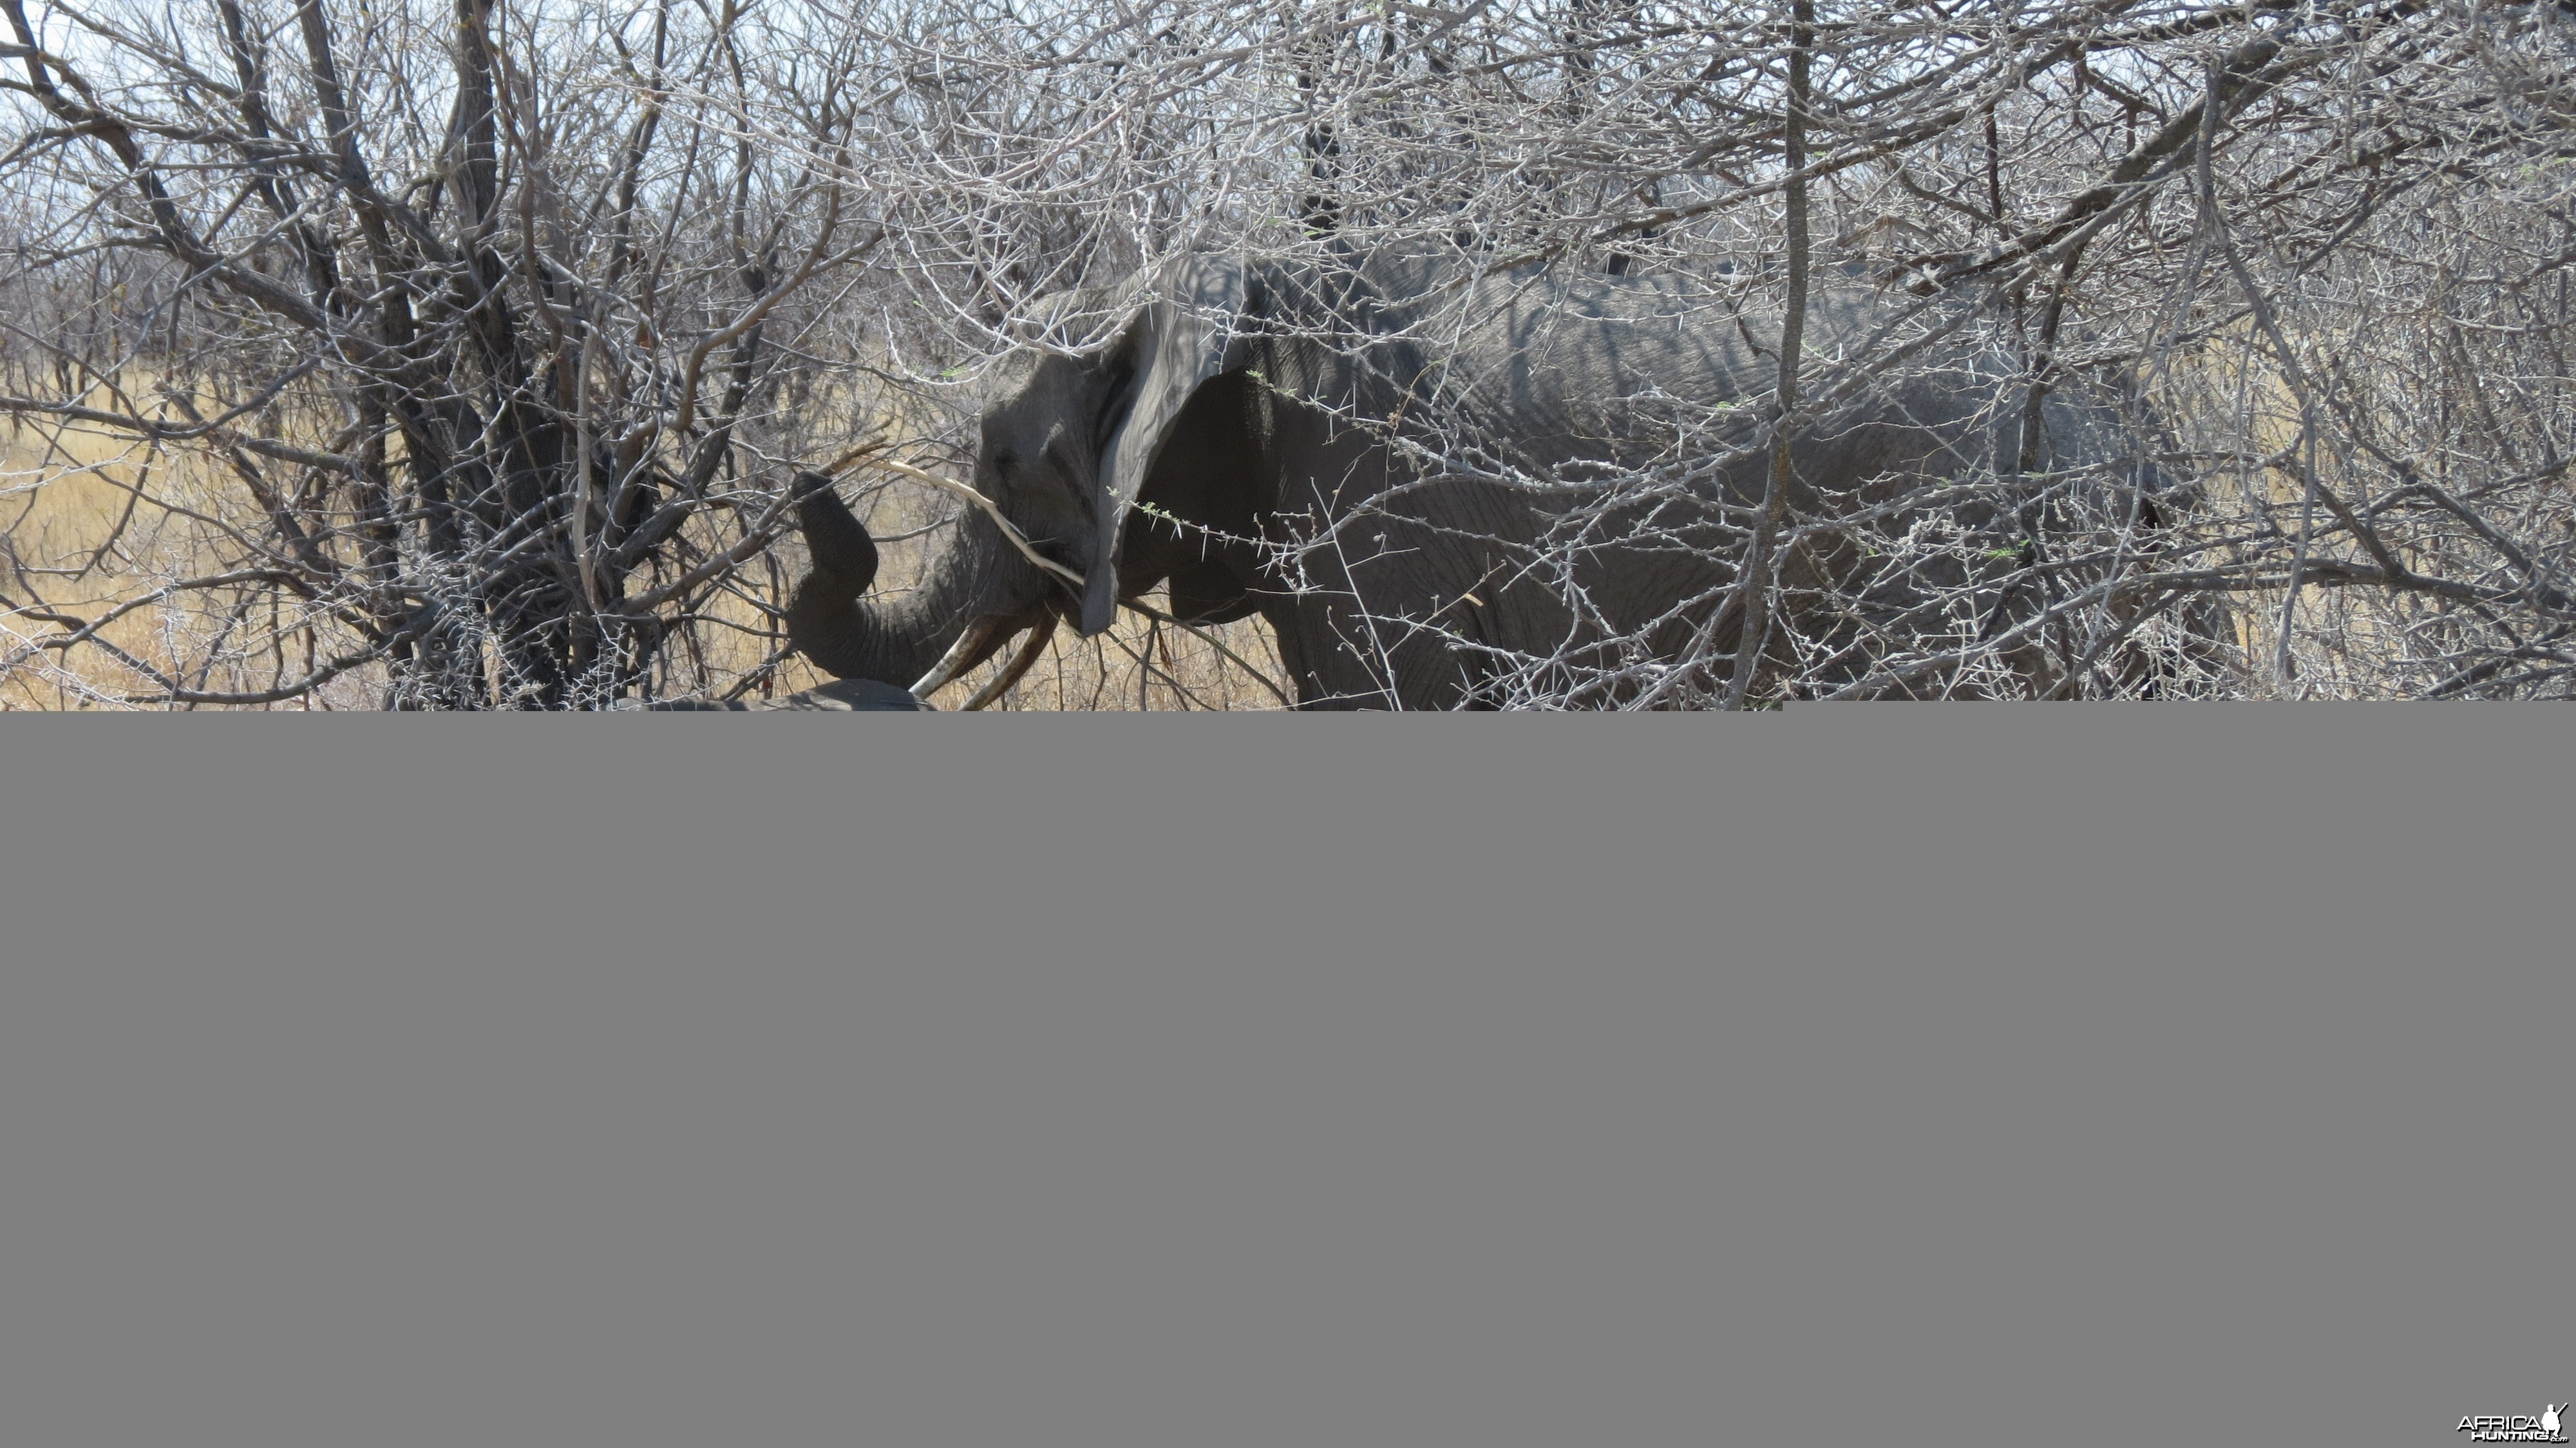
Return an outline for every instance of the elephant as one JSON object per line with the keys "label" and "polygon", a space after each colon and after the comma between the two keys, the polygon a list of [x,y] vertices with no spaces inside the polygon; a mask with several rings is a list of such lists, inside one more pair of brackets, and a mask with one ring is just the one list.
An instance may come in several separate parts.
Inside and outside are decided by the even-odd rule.
{"label": "elephant", "polygon": [[[934,689],[1029,629],[1012,677],[1065,621],[1086,637],[1108,628],[1119,605],[1166,586],[1175,619],[1201,625],[1265,616],[1302,709],[1490,706],[1528,660],[1606,681],[1577,704],[1636,705],[1655,672],[1619,667],[1642,646],[1656,657],[1734,657],[1726,599],[1767,474],[1763,432],[1777,374],[1778,318],[1677,275],[1560,275],[1539,265],[1484,274],[1453,259],[1382,255],[1339,266],[1195,254],[1084,303],[1125,319],[1103,345],[1046,349],[982,415],[971,484],[981,499],[908,595],[866,600],[878,566],[874,542],[821,474],[799,476],[797,513],[812,557],[785,618],[792,645],[828,674]],[[1791,509],[1863,506],[2005,458],[2060,472],[2079,464],[2132,490],[2160,487],[2111,401],[2068,382],[2046,397],[2034,447],[2017,447],[2028,377],[1976,346],[1948,345],[1938,361],[1832,401],[1792,442]],[[1868,658],[1855,642],[1964,577],[1907,575],[1856,544],[1781,558],[1780,597],[1829,589],[1879,615],[1801,625]],[[1909,299],[1837,274],[1810,297],[1805,351],[1824,364],[1866,342]],[[1601,480],[1614,473],[1663,485],[1614,495]],[[2009,532],[2011,507],[1989,502],[1975,521]]]}
{"label": "elephant", "polygon": [[780,698],[755,702],[738,699],[719,701],[690,699],[619,703],[618,709],[657,712],[911,712],[926,711],[931,707],[902,687],[864,678],[848,678]]}

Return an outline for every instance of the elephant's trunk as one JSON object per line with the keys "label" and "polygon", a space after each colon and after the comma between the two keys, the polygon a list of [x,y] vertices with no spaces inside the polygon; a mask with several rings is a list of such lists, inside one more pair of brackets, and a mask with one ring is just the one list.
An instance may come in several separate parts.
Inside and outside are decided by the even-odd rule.
{"label": "elephant's trunk", "polygon": [[[785,619],[791,645],[824,671],[844,679],[874,679],[906,688],[921,678],[980,620],[1033,617],[1043,608],[1043,579],[1014,553],[979,510],[969,509],[959,521],[957,541],[934,562],[917,589],[895,602],[861,602],[878,573],[879,557],[874,541],[821,475],[808,473],[798,477],[799,514],[813,566],[793,591]],[[958,661],[962,670],[992,651],[1012,630],[988,629],[975,658]]]}

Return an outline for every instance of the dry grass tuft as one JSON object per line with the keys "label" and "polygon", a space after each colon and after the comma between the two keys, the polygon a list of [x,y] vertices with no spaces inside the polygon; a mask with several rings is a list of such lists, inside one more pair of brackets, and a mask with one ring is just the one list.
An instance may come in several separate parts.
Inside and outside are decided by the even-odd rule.
{"label": "dry grass tuft", "polygon": [[[174,581],[218,572],[256,530],[255,521],[234,516],[247,502],[204,454],[166,452],[89,431],[0,429],[0,551],[7,606],[88,621],[127,606],[67,663],[63,653],[26,646],[65,627],[28,616],[0,619],[0,657],[26,655],[0,674],[0,710],[124,708],[123,697],[153,690],[134,660],[203,688],[251,692],[309,672],[314,657],[354,646],[354,636],[327,615],[301,613],[272,589],[251,618],[221,607],[219,594],[187,591],[153,599]],[[1170,627],[1131,611],[1108,634],[1087,641],[1061,631],[1039,663],[989,707],[1010,710],[1265,710],[1283,704],[1244,664],[1281,683],[1286,678],[1267,627],[1256,618],[1202,631]],[[791,538],[746,572],[744,586],[715,593],[684,640],[691,667],[745,698],[779,697],[829,680],[800,657],[785,656],[773,611],[804,566],[801,541]],[[954,508],[928,489],[898,484],[875,489],[856,506],[885,538],[885,580],[906,587],[945,539]],[[346,710],[377,708],[386,690],[386,671],[376,665],[333,678],[306,696],[257,708]],[[957,709],[1001,670],[1000,658],[934,695],[935,707]]]}

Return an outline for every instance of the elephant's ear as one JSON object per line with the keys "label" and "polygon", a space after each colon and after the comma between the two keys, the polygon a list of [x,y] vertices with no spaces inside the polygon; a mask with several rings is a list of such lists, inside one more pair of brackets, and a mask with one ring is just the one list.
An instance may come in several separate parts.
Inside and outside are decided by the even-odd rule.
{"label": "elephant's ear", "polygon": [[1134,503],[1173,426],[1198,386],[1227,370],[1238,346],[1247,290],[1246,265],[1235,257],[1195,256],[1182,260],[1146,290],[1146,304],[1100,359],[1101,374],[1109,386],[1105,412],[1115,418],[1100,460],[1099,535],[1094,557],[1099,560],[1087,580],[1078,629],[1087,637],[1108,628],[1117,604],[1114,557],[1126,510]]}

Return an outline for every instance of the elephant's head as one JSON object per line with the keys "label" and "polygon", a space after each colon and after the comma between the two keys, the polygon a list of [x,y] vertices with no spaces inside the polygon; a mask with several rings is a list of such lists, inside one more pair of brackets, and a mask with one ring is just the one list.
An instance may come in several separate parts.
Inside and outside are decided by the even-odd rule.
{"label": "elephant's head", "polygon": [[911,684],[940,663],[949,675],[982,659],[1017,629],[1069,618],[1086,637],[1108,628],[1118,607],[1117,555],[1122,526],[1175,423],[1199,385],[1227,370],[1239,346],[1238,325],[1245,308],[1246,270],[1239,261],[1201,256],[1122,289],[1128,319],[1099,347],[1042,352],[1019,386],[984,411],[972,482],[1038,553],[1084,581],[1078,594],[1056,574],[1029,561],[980,508],[966,511],[952,546],[933,562],[919,589],[898,603],[861,600],[876,573],[876,549],[864,529],[819,474],[800,477],[800,516],[814,564],[790,603],[789,634],[795,647],[832,674]]}

